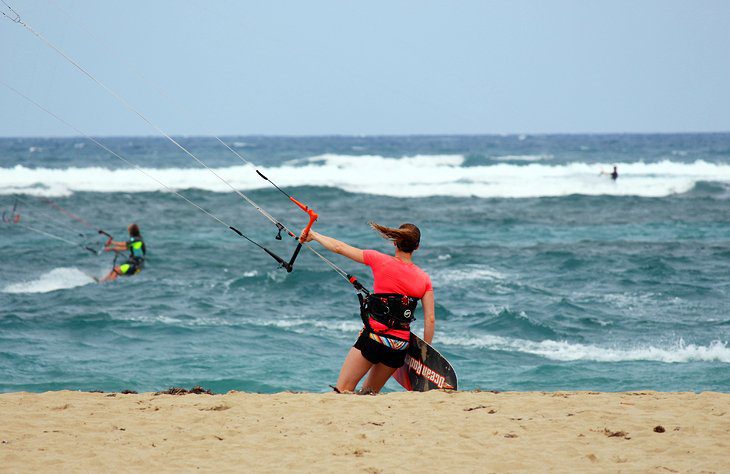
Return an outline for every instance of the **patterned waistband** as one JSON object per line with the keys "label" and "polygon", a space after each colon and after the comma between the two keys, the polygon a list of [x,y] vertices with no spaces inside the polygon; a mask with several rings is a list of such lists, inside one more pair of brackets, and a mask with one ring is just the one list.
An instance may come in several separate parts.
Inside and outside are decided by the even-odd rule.
{"label": "patterned waistband", "polygon": [[368,336],[375,341],[388,347],[395,350],[404,350],[408,348],[409,342],[383,336],[368,331]]}

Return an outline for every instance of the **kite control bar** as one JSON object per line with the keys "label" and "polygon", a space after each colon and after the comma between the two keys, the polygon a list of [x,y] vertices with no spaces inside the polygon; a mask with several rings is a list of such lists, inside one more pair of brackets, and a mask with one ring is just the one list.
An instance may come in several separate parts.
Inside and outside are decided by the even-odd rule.
{"label": "kite control bar", "polygon": [[309,222],[302,232],[301,236],[299,237],[297,246],[289,262],[285,267],[289,273],[292,271],[294,263],[302,247],[303,241],[306,237],[310,231],[313,224],[318,218],[318,214],[312,210],[312,209],[290,196],[289,195],[289,199],[301,209],[308,214],[309,218]]}
{"label": "kite control bar", "polygon": [[[301,209],[309,215],[309,222],[302,232],[300,237],[288,232],[291,236],[298,239],[297,247],[295,249],[288,263],[282,259],[266,249],[265,251],[275,258],[288,273],[292,272],[294,263],[299,254],[303,244],[303,240],[308,234],[313,224],[318,218],[318,214],[308,207],[290,196],[288,198]],[[279,233],[276,238],[281,240],[281,231],[284,227],[279,225]]]}
{"label": "kite control bar", "polygon": [[106,246],[110,245],[113,240],[113,236],[103,230],[99,229],[98,232],[99,234],[104,235],[109,238],[107,240],[107,242],[105,243],[105,247]]}
{"label": "kite control bar", "polygon": [[318,214],[311,209],[294,198],[289,195],[289,199],[295,204],[303,211],[308,214],[309,218],[308,225],[304,229],[301,235],[300,241],[307,236],[311,228],[314,223],[318,218]]}
{"label": "kite control bar", "polygon": [[[107,240],[104,245],[105,247],[111,244],[112,240],[113,240],[113,236],[106,232],[100,229],[98,229],[98,233],[107,237]],[[95,249],[86,245],[85,244],[83,248],[94,254],[98,255],[101,254],[101,250]]]}
{"label": "kite control bar", "polygon": [[298,243],[296,248],[289,261],[287,262],[277,255],[267,249],[261,247],[284,268],[290,273],[293,269],[293,265],[301,250],[304,240],[310,231],[313,224],[318,218],[318,214],[308,206],[302,203],[284,191],[262,173],[256,169],[256,173],[271,184],[282,193],[292,202],[309,216],[309,221],[307,225],[303,230],[300,237],[285,229],[281,223],[277,223],[278,233],[275,239],[282,240],[281,232],[285,230],[292,237],[298,239]]}

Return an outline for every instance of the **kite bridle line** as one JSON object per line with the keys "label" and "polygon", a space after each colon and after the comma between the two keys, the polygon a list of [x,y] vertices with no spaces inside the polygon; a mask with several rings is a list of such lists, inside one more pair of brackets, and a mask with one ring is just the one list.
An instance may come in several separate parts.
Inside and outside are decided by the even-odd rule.
{"label": "kite bridle line", "polygon": [[[232,230],[242,237],[263,250],[278,262],[282,267],[287,269],[292,268],[301,247],[305,247],[316,255],[334,271],[351,284],[359,292],[367,294],[367,290],[359,283],[355,277],[349,274],[319,252],[299,239],[299,237],[282,224],[277,225],[280,231],[284,231],[290,236],[299,240],[297,248],[288,262],[244,234],[235,227],[199,205],[155,177],[148,172],[80,129],[32,99],[15,88],[0,80],[1,84],[40,110],[54,118],[63,124],[81,135],[113,156],[157,183],[168,191],[182,199],[220,224]],[[259,172],[261,176],[275,186],[298,206],[309,215],[310,221],[302,234],[304,238],[318,216],[313,210],[290,196]],[[44,234],[75,245],[75,243],[51,235],[45,232],[37,231]],[[108,233],[99,230],[99,233],[111,237]],[[279,232],[278,237],[282,238]]]}
{"label": "kite bridle line", "polygon": [[[11,213],[4,211],[2,215],[2,222],[6,224],[12,224],[56,240],[70,244],[88,251],[96,255],[100,255],[100,250],[92,247],[87,244],[83,244],[69,240],[69,239],[43,229],[25,223],[21,223],[21,215],[18,211],[18,203],[28,204],[29,202],[16,196]],[[77,235],[82,238],[86,239],[87,235],[70,228],[63,222],[50,216],[49,214],[34,210],[33,214],[37,213],[42,216],[41,219],[45,221],[49,221],[54,223],[56,228],[60,229],[67,233]],[[111,241],[111,235],[100,229],[95,229],[100,234],[106,235],[109,239],[106,244]],[[75,216],[77,220],[92,228],[94,227],[84,220]],[[70,216],[71,214],[56,205],[56,210],[65,212]],[[44,203],[54,202],[44,197]]]}
{"label": "kite bridle line", "polygon": [[[152,81],[144,74],[135,68],[131,62],[123,60],[126,58],[118,58],[128,69],[134,73],[142,80],[149,85],[160,95],[190,115],[195,115],[185,108],[185,104],[181,103],[165,91],[165,89]],[[307,206],[297,200],[284,191],[257,169],[255,169],[258,175],[284,194],[296,205],[309,215],[310,221],[301,234],[305,238],[317,218],[317,214]],[[206,133],[212,136],[221,145],[245,164],[250,166],[256,168],[255,164],[247,159],[240,153],[214,133]],[[78,22],[82,29],[97,43],[103,43],[104,39],[97,36],[87,29],[83,23]],[[53,0],[49,0],[66,15],[72,19],[73,15],[60,5]],[[276,237],[277,240],[281,240],[281,232],[284,228],[278,225],[277,226],[279,230]],[[293,261],[301,248],[299,244],[298,247],[289,263],[293,265]],[[8,6],[18,20],[20,19],[19,15]],[[107,44],[105,49],[108,51],[110,49]]]}
{"label": "kite bridle line", "polygon": [[[287,264],[284,260],[277,256],[257,242],[247,236],[241,232],[235,227],[200,206],[166,184],[153,176],[146,171],[100,142],[69,122],[32,99],[15,88],[0,80],[1,84],[24,99],[37,108],[46,113],[65,125],[78,133],[116,158],[140,172],[177,196],[226,227],[232,230],[242,237],[271,255],[280,263]],[[99,228],[98,232],[111,238],[109,234]],[[92,227],[84,219],[78,218],[80,222]],[[60,206],[56,205],[56,209],[62,212]],[[46,200],[47,204],[53,201]],[[64,213],[69,215],[68,210]],[[49,235],[45,231],[44,235]],[[108,245],[111,240],[107,240]]]}
{"label": "kite bridle line", "polygon": [[[298,244],[294,254],[288,262],[251,239],[231,225],[226,226],[240,236],[253,243],[270,255],[284,268],[290,271],[302,245],[306,247],[346,280],[350,281],[350,275],[310,246],[305,244],[298,236],[264,209],[243,193],[235,188],[232,184],[217,173],[186,148],[134,107],[124,98],[98,79],[75,60],[25,22],[18,13],[3,0],[0,0],[15,16],[11,17],[2,11],[3,15],[11,21],[22,26],[49,47],[55,51],[87,77],[105,90],[126,108],[136,115],[200,165],[205,168],[270,221],[279,229],[279,235],[283,229],[290,236],[298,240]],[[307,207],[290,197],[295,204],[308,213],[310,220],[303,233],[304,237],[316,219],[316,214]],[[225,143],[223,144],[245,162],[252,164]],[[270,180],[266,180],[273,184]]]}

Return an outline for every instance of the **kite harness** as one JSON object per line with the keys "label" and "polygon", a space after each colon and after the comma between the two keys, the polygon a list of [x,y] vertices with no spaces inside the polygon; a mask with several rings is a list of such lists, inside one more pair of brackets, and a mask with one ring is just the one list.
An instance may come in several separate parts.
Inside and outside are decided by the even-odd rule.
{"label": "kite harness", "polygon": [[[410,337],[403,337],[387,332],[392,330],[410,331],[410,325],[415,319],[414,314],[419,299],[396,293],[357,293],[360,304],[360,314],[364,326],[363,333],[375,341],[392,349],[399,350],[406,350],[410,344]],[[372,327],[371,319],[385,326],[385,330],[377,330]]]}
{"label": "kite harness", "polygon": [[409,330],[411,322],[415,320],[414,315],[419,299],[396,293],[373,293],[366,296],[358,294],[360,302],[361,316],[365,325],[369,330],[373,331],[369,322],[370,318],[385,325],[390,329]]}

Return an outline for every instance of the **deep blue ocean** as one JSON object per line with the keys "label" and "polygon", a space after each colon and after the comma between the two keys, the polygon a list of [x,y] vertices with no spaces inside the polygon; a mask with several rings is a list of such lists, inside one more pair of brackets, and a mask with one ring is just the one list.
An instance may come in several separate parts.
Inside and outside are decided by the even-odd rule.
{"label": "deep blue ocean", "polygon": [[[411,221],[422,228],[422,243],[413,260],[431,275],[435,287],[437,326],[433,345],[454,364],[462,389],[507,390],[597,390],[730,391],[730,134],[560,135],[361,137],[226,137],[225,141],[291,194],[320,213],[315,229],[360,247],[390,252],[393,247],[368,228],[368,220],[392,226]],[[302,251],[292,274],[277,268],[273,259],[155,181],[82,138],[0,138],[0,207],[9,221],[14,203],[19,223],[0,223],[0,391],[93,390],[154,390],[199,384],[214,391],[328,391],[360,327],[355,291],[310,251]],[[103,143],[165,184],[286,258],[295,246],[292,239],[275,240],[276,228],[223,183],[161,137],[99,138]],[[306,225],[306,215],[213,138],[179,137],[180,142],[236,187],[293,230]],[[136,276],[99,286],[92,278],[110,271],[113,255],[88,252],[104,242],[94,231],[100,227],[121,240],[130,222],[138,222],[148,248],[147,268]],[[333,261],[371,286],[369,269],[331,254]],[[615,182],[606,175],[615,165],[620,175]],[[387,389],[402,390],[393,381]]]}

